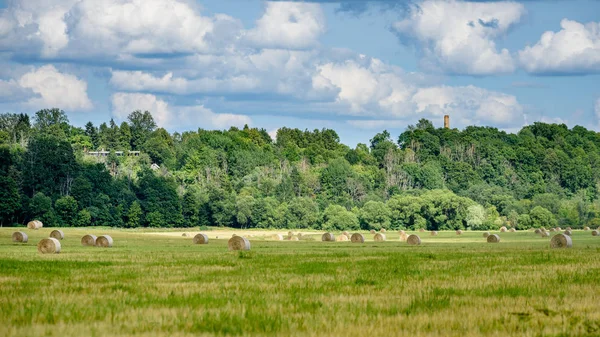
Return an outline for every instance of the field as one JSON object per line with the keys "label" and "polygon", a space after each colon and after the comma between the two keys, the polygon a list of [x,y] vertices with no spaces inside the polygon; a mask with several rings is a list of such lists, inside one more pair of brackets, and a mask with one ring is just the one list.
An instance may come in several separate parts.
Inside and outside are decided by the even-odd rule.
{"label": "field", "polygon": [[[589,231],[574,231],[572,249],[549,249],[549,238],[542,238],[530,232],[500,233],[502,240],[499,244],[487,244],[479,232],[466,232],[461,237],[452,232],[441,232],[436,238],[420,232],[423,244],[414,248],[398,240],[398,234],[387,232],[388,242],[372,242],[372,234],[364,233],[368,241],[363,244],[344,242],[322,242],[315,231],[313,241],[265,241],[275,232],[235,231],[206,231],[210,238],[209,245],[192,245],[192,238],[182,237],[180,232],[150,232],[101,228],[66,229],[61,254],[40,255],[35,245],[53,229],[45,228],[36,231],[23,229],[29,236],[29,244],[11,243],[12,228],[0,228],[0,336],[384,336],[600,336],[600,237],[592,237]],[[114,247],[107,249],[80,246],[83,234],[109,234],[115,239]],[[252,250],[245,252],[227,251],[227,239],[233,233],[251,236]]]}

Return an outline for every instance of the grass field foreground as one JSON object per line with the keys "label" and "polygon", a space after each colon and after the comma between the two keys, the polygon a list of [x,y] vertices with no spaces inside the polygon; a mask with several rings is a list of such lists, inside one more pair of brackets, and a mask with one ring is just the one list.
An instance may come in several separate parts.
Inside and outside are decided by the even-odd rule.
{"label": "grass field foreground", "polygon": [[[40,255],[35,245],[50,234],[51,228],[36,230],[21,229],[30,236],[27,244],[11,243],[12,228],[0,228],[0,336],[358,336],[600,336],[600,237],[592,237],[589,231],[574,231],[572,249],[549,249],[549,238],[542,238],[532,232],[500,233],[501,243],[487,244],[479,232],[466,232],[459,237],[453,232],[441,232],[435,237],[421,232],[422,246],[410,246],[398,240],[398,233],[387,232],[387,242],[373,242],[371,233],[363,233],[368,240],[363,245],[344,242],[320,242],[320,233],[310,233],[309,240],[293,241],[270,241],[272,234],[288,231],[207,231],[211,240],[208,245],[192,245],[192,237],[181,237],[182,230],[166,232],[96,228],[65,228],[61,254]],[[81,247],[80,238],[86,234],[110,234],[114,239],[114,248]],[[244,252],[227,251],[227,240],[233,233],[249,236],[253,250]],[[194,235],[198,230],[185,229]]]}

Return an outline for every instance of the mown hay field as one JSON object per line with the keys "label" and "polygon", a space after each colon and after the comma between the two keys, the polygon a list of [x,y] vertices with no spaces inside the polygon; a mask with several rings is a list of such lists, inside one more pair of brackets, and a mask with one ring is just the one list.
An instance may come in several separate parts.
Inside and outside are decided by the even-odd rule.
{"label": "mown hay field", "polygon": [[[365,243],[320,242],[322,232],[304,232],[300,241],[272,241],[275,233],[287,237],[287,231],[205,231],[209,238],[209,244],[194,245],[192,238],[199,230],[185,229],[192,236],[182,237],[183,230],[165,233],[92,228],[80,229],[65,228],[60,254],[39,254],[35,245],[53,229],[26,230],[30,240],[26,243],[12,243],[13,228],[1,228],[0,236],[0,336],[374,336],[600,336],[600,237],[593,237],[589,231],[573,231],[571,249],[549,249],[550,238],[543,238],[531,232],[498,233],[502,240],[496,244],[488,244],[480,232],[440,232],[436,237],[421,232],[421,246],[411,246],[398,240],[399,234],[388,230],[385,242],[374,242],[372,233],[364,232]],[[115,240],[112,248],[84,247],[80,241],[84,234],[109,235]],[[228,251],[227,241],[233,233],[249,237],[251,251]]]}

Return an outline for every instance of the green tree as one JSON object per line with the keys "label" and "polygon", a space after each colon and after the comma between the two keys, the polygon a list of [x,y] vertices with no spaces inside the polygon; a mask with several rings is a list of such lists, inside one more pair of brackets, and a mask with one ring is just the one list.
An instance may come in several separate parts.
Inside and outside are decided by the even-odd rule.
{"label": "green tree", "polygon": [[9,222],[13,221],[17,212],[21,206],[21,198],[18,192],[17,185],[15,181],[11,177],[7,176],[0,176],[0,227]]}
{"label": "green tree", "polygon": [[344,230],[356,230],[360,228],[359,223],[357,216],[353,213],[347,210],[343,207],[338,205],[329,205],[325,210],[323,214],[323,220],[322,229],[327,231]]}
{"label": "green tree", "polygon": [[151,133],[157,126],[150,112],[146,111],[142,113],[140,110],[136,110],[129,115],[128,118],[130,126],[131,136],[131,148],[134,150],[139,150],[146,141]]}
{"label": "green tree", "polygon": [[134,228],[140,226],[142,222],[142,218],[143,214],[141,206],[139,202],[138,201],[134,201],[131,205],[128,211],[127,218],[126,226],[130,228]]}
{"label": "green tree", "polygon": [[78,203],[73,197],[69,196],[65,196],[56,200],[54,208],[60,224],[62,226],[66,226],[70,227],[77,226],[78,222]]}
{"label": "green tree", "polygon": [[552,213],[548,210],[540,206],[536,206],[530,211],[529,215],[531,219],[532,226],[537,228],[541,227],[550,228],[557,226],[557,221]]}
{"label": "green tree", "polygon": [[372,229],[379,230],[383,228],[388,230],[390,227],[390,215],[391,213],[385,203],[376,201],[368,201],[362,208],[359,213],[361,227],[368,230]]}

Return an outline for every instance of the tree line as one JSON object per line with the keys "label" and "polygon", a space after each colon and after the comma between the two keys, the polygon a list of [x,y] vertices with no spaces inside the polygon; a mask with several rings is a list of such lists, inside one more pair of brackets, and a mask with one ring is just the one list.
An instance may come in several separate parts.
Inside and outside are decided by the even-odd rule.
{"label": "tree line", "polygon": [[[171,133],[157,126],[150,112],[133,111],[120,126],[112,120],[97,126],[90,122],[82,128],[71,125],[63,110],[46,108],[33,115],[8,113],[0,115],[0,226],[22,225],[35,218],[50,226],[178,227],[225,226],[240,228],[389,229],[491,229],[507,226],[523,229],[544,226],[599,227],[600,220],[600,134],[579,126],[570,129],[564,124],[535,123],[524,127],[515,135],[494,128],[470,126],[463,130],[436,128],[426,118],[409,127],[394,140],[387,130],[374,135],[369,144],[358,144],[354,149],[342,144],[335,130],[303,130],[281,127],[273,140],[264,129],[233,127],[226,131],[192,130],[181,133]],[[85,152],[100,149],[111,151],[107,157],[88,156]],[[139,156],[117,156],[114,151],[141,151]]]}

